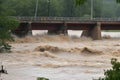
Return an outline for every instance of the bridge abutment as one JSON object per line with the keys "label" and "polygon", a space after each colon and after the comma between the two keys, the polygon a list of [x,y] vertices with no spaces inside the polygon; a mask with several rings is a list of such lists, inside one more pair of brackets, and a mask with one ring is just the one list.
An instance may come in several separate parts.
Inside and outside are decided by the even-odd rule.
{"label": "bridge abutment", "polygon": [[81,36],[91,37],[92,39],[97,40],[101,40],[102,39],[101,34],[101,23],[99,22],[97,22],[95,26],[92,28],[88,30],[84,30]]}
{"label": "bridge abutment", "polygon": [[48,34],[50,35],[54,35],[58,34],[56,35],[61,34],[68,35],[67,26],[66,22],[65,24],[64,22],[62,25],[58,27],[57,25],[58,28],[55,30],[48,30]]}
{"label": "bridge abutment", "polygon": [[32,35],[32,31],[31,24],[30,22],[26,23],[21,23],[18,27],[17,29],[13,30],[12,29],[12,34],[13,34],[19,37],[24,37],[28,35]]}

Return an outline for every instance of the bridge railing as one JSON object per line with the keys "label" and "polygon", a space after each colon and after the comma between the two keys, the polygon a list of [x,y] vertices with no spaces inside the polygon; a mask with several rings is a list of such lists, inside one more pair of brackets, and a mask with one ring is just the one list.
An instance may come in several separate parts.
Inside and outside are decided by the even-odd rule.
{"label": "bridge railing", "polygon": [[23,21],[102,21],[100,22],[105,21],[120,21],[120,18],[91,18],[93,19],[88,18],[74,17],[35,17],[37,18],[33,17],[16,17],[18,20]]}

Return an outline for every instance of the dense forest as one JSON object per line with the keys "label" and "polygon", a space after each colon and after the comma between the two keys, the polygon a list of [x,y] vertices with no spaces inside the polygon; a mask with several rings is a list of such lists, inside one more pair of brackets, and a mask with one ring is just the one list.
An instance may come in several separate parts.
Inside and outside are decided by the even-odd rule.
{"label": "dense forest", "polygon": [[[116,0],[93,0],[93,5],[91,5],[91,1],[92,0],[88,0],[83,4],[79,6],[76,6],[75,4],[75,0],[5,0],[5,2],[6,8],[10,8],[12,9],[11,13],[12,12],[11,16],[35,16],[35,15],[40,17],[41,16],[49,16],[54,17],[52,16],[57,17],[55,16],[60,17],[90,17],[91,13],[91,6],[93,7],[93,17],[97,17],[112,18],[120,17],[120,4],[116,3]],[[36,11],[37,9],[37,13]]]}

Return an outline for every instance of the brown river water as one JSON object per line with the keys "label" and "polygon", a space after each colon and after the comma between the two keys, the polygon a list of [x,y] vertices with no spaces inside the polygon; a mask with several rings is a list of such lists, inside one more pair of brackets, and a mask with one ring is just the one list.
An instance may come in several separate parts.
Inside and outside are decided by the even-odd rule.
{"label": "brown river water", "polygon": [[29,36],[21,39],[16,37],[14,42],[9,43],[12,45],[12,51],[13,52],[9,53],[0,54],[0,64],[4,65],[5,68],[8,72],[8,74],[2,74],[0,78],[0,79],[5,80],[36,80],[38,76],[39,77],[45,77],[50,79],[51,80],[87,80],[98,79],[99,77],[103,77],[104,70],[111,68],[111,66],[110,62],[111,58],[117,58],[119,62],[120,60],[120,36],[114,38],[109,36],[114,36],[113,33],[107,33],[112,35],[108,36],[104,36],[103,40],[93,40],[90,38],[84,38],[86,37],[81,38],[77,37],[80,35],[74,36],[73,34],[72,37],[68,36],[60,35],[53,36],[43,35],[39,35],[31,37]]}

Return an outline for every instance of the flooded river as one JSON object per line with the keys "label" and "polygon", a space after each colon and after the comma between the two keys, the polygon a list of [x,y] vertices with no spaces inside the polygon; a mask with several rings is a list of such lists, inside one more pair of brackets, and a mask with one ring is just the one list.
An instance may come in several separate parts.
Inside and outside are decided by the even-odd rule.
{"label": "flooded river", "polygon": [[0,54],[0,64],[3,64],[5,68],[8,72],[8,74],[2,74],[0,78],[2,78],[2,80],[36,80],[38,76],[39,77],[45,77],[50,79],[51,80],[91,80],[95,78],[103,77],[103,74],[105,69],[109,69],[111,67],[110,60],[112,58],[117,58],[119,62],[120,60],[120,33],[114,34],[116,33],[107,33],[103,32],[102,35],[107,35],[108,38],[104,38],[103,40],[95,40],[95,41],[90,38],[79,38],[78,31],[76,32],[71,32],[74,33],[69,35],[73,37],[70,37],[62,35],[54,36],[42,35],[31,37],[22,38],[22,39],[17,38],[14,40],[16,41],[11,43],[12,47],[12,51],[13,52],[9,53]]}

